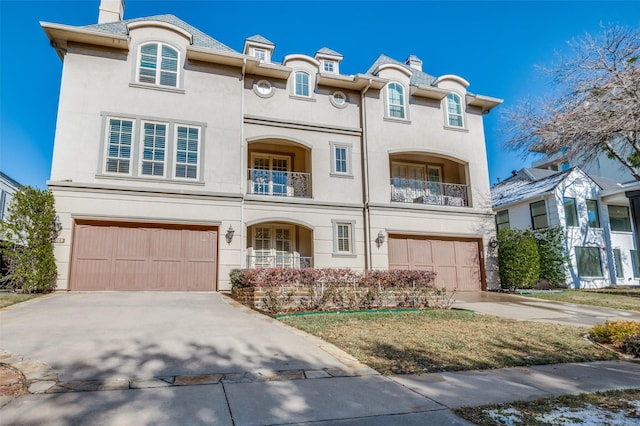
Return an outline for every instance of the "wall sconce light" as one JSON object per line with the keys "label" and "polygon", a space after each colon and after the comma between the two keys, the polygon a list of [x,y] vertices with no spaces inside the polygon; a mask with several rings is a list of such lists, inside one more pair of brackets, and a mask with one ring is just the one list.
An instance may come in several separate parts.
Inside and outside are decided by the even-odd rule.
{"label": "wall sconce light", "polygon": [[498,246],[498,242],[495,238],[491,238],[488,243],[489,248],[495,250]]}
{"label": "wall sconce light", "polygon": [[228,244],[229,244],[232,242],[235,231],[232,227],[231,224],[226,232],[226,233],[225,237]]}
{"label": "wall sconce light", "polygon": [[62,225],[60,221],[60,219],[58,215],[56,215],[53,220],[51,224],[50,238],[51,242],[55,242],[58,238],[62,230]]}
{"label": "wall sconce light", "polygon": [[376,241],[377,247],[379,247],[384,243],[385,237],[385,233],[381,230],[379,232],[375,241]]}

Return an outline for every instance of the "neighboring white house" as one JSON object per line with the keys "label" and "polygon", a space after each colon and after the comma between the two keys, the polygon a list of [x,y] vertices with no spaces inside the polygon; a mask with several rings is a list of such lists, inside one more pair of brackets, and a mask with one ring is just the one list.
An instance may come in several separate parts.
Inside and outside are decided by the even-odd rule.
{"label": "neighboring white house", "polygon": [[498,229],[506,228],[519,229],[536,229],[559,226],[565,230],[565,248],[571,259],[567,282],[571,288],[591,288],[608,286],[614,284],[639,284],[640,274],[637,249],[634,237],[634,228],[629,209],[629,201],[624,194],[633,188],[618,184],[606,178],[588,175],[577,167],[564,171],[555,171],[533,168],[523,169],[504,181],[492,186],[492,204],[495,211]]}
{"label": "neighboring white house", "polygon": [[502,100],[468,92],[469,82],[455,75],[433,76],[422,71],[422,61],[411,55],[404,63],[381,55],[368,71],[354,75],[340,74],[342,55],[323,46],[313,55],[289,54],[279,63],[274,60],[275,44],[259,34],[245,39],[242,53],[230,48],[174,16],[164,15],[124,20],[122,0],[102,0],[98,24],[83,26],[40,23],[63,65],[50,186],[64,230],[55,248],[59,274],[58,289],[80,290],[229,290],[229,270],[241,267],[345,267],[359,270],[396,268],[436,270],[438,285],[461,289],[485,289],[495,284],[490,267],[486,267],[487,244],[495,234],[482,117]]}
{"label": "neighboring white house", "polygon": [[532,168],[545,169],[555,171],[564,171],[574,167],[579,167],[590,176],[598,176],[610,179],[617,182],[624,183],[629,183],[635,181],[634,177],[628,169],[624,166],[615,158],[610,158],[603,152],[598,155],[593,159],[586,161],[579,159],[571,160],[566,157],[562,151],[552,156],[544,156],[532,162]]}
{"label": "neighboring white house", "polygon": [[18,182],[2,172],[0,172],[0,221],[6,217],[9,205],[12,199],[13,195],[21,186]]}

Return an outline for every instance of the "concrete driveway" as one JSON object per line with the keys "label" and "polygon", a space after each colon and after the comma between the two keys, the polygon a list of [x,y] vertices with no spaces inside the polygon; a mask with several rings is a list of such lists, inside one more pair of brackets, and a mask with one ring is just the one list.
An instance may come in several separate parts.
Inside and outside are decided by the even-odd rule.
{"label": "concrete driveway", "polygon": [[175,375],[185,375],[327,368],[339,368],[344,366],[341,362],[305,339],[291,332],[276,321],[243,308],[233,308],[219,293],[187,293],[117,292],[113,293],[76,293],[54,294],[0,312],[0,347],[28,358],[46,362],[59,373],[61,381],[110,379]]}
{"label": "concrete driveway", "polygon": [[602,324],[606,321],[627,320],[640,321],[640,312],[636,312],[550,301],[517,295],[494,292],[459,292],[454,295],[454,307],[507,318],[523,320],[585,326],[590,327],[596,324]]}

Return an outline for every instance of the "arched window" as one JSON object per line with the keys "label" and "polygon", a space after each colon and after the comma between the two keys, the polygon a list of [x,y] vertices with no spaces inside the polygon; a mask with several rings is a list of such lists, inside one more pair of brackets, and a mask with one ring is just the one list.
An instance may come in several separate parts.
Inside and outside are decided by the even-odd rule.
{"label": "arched window", "polygon": [[294,94],[297,96],[310,97],[309,80],[309,74],[305,72],[299,71],[295,73],[295,83]]}
{"label": "arched window", "polygon": [[393,82],[388,84],[387,88],[388,104],[388,113],[389,117],[396,118],[405,119],[404,87],[398,83]]}
{"label": "arched window", "polygon": [[178,72],[179,52],[172,47],[163,43],[154,43],[143,44],[140,48],[139,55],[138,82],[143,83],[147,83],[171,87],[177,87],[178,83]]}
{"label": "arched window", "polygon": [[459,95],[455,93],[451,93],[446,97],[447,113],[447,122],[448,126],[455,127],[463,127],[463,123],[462,108],[461,99]]}

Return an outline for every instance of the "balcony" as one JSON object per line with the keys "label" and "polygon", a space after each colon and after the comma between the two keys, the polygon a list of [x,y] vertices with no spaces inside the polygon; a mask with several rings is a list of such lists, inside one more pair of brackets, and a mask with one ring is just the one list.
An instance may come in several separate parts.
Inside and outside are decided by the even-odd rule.
{"label": "balcony", "polygon": [[288,197],[311,198],[311,173],[277,171],[256,169],[248,169],[248,178],[247,193],[252,194],[276,196]]}
{"label": "balcony", "polygon": [[293,268],[297,269],[302,268],[309,268],[313,267],[313,257],[305,257],[294,254],[278,254],[276,255],[247,255],[247,266],[249,269],[264,268]]}
{"label": "balcony", "polygon": [[468,185],[416,180],[401,178],[392,178],[390,183],[391,189],[391,202],[414,203],[432,205],[467,207],[469,206]]}

